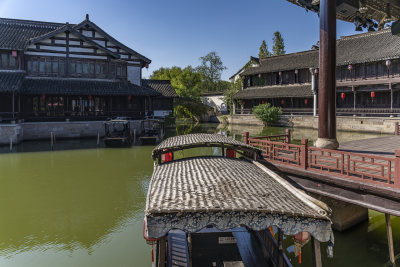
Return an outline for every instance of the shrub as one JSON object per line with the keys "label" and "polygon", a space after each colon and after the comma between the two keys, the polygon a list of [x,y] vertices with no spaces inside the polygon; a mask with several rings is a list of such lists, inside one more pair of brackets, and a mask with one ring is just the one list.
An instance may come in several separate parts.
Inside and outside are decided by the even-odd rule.
{"label": "shrub", "polygon": [[253,108],[253,113],[256,117],[257,118],[263,122],[264,126],[267,126],[272,124],[278,121],[280,116],[282,115],[282,109],[279,107],[270,106],[272,105],[269,103],[264,103],[266,104],[261,104]]}

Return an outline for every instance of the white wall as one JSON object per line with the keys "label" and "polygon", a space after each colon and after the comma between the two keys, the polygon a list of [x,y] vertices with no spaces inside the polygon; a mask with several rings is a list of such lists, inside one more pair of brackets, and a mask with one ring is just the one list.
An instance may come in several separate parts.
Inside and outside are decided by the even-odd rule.
{"label": "white wall", "polygon": [[137,85],[141,85],[141,70],[140,66],[129,66],[128,64],[127,69],[127,79],[132,83]]}
{"label": "white wall", "polygon": [[214,108],[218,111],[222,112],[226,112],[227,110],[227,106],[224,102],[223,100],[223,96],[203,96],[202,99],[203,104],[207,105]]}

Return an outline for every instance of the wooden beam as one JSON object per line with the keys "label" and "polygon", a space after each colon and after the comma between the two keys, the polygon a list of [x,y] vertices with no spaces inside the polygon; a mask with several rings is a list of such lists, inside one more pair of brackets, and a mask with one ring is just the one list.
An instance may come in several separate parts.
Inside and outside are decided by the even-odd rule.
{"label": "wooden beam", "polygon": [[393,265],[394,267],[395,265],[395,260],[394,249],[393,238],[391,222],[390,216],[389,214],[385,214],[386,224],[387,234],[389,251],[390,261]]}
{"label": "wooden beam", "polygon": [[159,265],[160,267],[164,267],[165,266],[166,250],[166,236],[165,236],[161,238],[160,243],[160,250],[159,261]]}
{"label": "wooden beam", "polygon": [[311,237],[312,254],[313,260],[313,267],[322,267],[322,262],[321,253],[320,242],[313,237]]}

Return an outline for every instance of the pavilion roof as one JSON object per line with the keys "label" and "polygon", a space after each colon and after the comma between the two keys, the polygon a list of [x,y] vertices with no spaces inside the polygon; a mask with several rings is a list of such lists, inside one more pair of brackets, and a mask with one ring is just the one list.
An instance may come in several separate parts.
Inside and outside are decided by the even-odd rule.
{"label": "pavilion roof", "polygon": [[270,98],[293,97],[309,97],[314,96],[310,84],[302,84],[300,85],[279,85],[275,86],[249,87],[240,91],[234,95],[234,99],[255,99]]}
{"label": "pavilion roof", "polygon": [[[395,0],[364,0],[366,9],[365,13],[361,14],[363,16],[374,20],[378,22],[385,20],[391,21],[396,20],[400,20],[400,2]],[[344,21],[353,22],[356,16],[360,15],[358,12],[360,7],[359,0],[344,0],[342,4],[348,5],[349,8],[346,8],[348,12],[341,12],[338,8],[337,13],[337,18]],[[315,12],[319,12],[319,0],[286,0],[304,8]]]}

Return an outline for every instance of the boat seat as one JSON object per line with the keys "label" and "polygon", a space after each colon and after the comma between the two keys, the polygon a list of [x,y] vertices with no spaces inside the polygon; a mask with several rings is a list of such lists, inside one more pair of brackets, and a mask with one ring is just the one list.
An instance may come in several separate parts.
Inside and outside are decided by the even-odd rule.
{"label": "boat seat", "polygon": [[189,255],[188,248],[188,244],[185,232],[178,230],[171,230],[168,234],[168,267],[189,267],[190,265]]}
{"label": "boat seat", "polygon": [[244,266],[249,267],[259,267],[272,266],[269,261],[267,261],[263,254],[262,250],[259,243],[255,237],[252,233],[246,230],[247,231],[233,231],[233,236],[235,237],[237,244]]}

